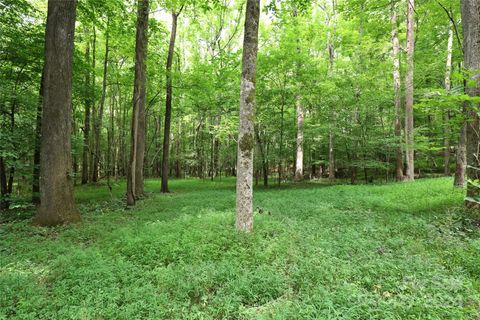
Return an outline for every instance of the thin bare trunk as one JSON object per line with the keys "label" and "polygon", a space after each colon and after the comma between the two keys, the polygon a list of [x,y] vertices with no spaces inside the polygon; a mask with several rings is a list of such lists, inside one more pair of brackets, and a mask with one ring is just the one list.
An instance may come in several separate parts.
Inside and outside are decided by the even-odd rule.
{"label": "thin bare trunk", "polygon": [[395,119],[394,126],[396,149],[396,181],[403,181],[404,177],[403,172],[403,161],[402,138],[402,123],[401,118],[402,114],[401,97],[401,86],[400,63],[400,46],[398,37],[397,14],[395,6],[395,1],[392,1],[391,6],[392,41],[393,74],[394,86]]}
{"label": "thin bare trunk", "polygon": [[297,126],[296,149],[296,154],[295,177],[295,181],[300,182],[298,181],[303,181],[304,177],[303,167],[304,149],[303,144],[304,146],[304,132],[303,128],[304,124],[304,111],[300,96],[297,94],[296,100],[296,104]]}
{"label": "thin bare trunk", "polygon": [[[143,155],[139,155],[140,152],[144,153],[145,140],[145,107],[146,85],[146,61],[148,41],[148,26],[149,0],[140,0],[138,3],[137,14],[135,64],[134,90],[132,103],[133,107],[131,133],[131,146],[130,159],[127,176],[127,205],[131,206],[135,204],[138,196],[137,191],[143,190],[143,185],[139,188],[136,183],[140,180],[137,177],[138,174],[143,176]],[[137,168],[142,167],[141,171]],[[143,149],[140,145],[143,144]]]}
{"label": "thin bare trunk", "polygon": [[[91,92],[89,89],[91,84],[90,77],[91,72],[89,68],[87,68],[85,76],[85,90],[86,88],[85,97],[85,115],[83,135],[83,141],[82,164],[82,174],[81,183],[84,184],[88,183],[89,177],[89,172],[88,159],[90,152],[89,144],[90,138],[90,124],[91,102],[91,97],[89,96]],[[90,68],[90,43],[88,40],[85,52],[86,63]]]}
{"label": "thin bare trunk", "polygon": [[109,41],[108,20],[107,22],[106,40],[105,47],[105,54],[103,67],[103,71],[102,92],[100,103],[95,123],[94,159],[93,168],[92,182],[97,182],[99,177],[100,154],[101,150],[101,132],[103,124],[103,116],[105,104],[106,97],[107,81],[108,63],[109,49]]}
{"label": "thin bare trunk", "polygon": [[[451,134],[449,120],[450,122],[450,115],[448,109],[444,114],[444,173],[447,177],[451,175],[450,164],[450,136]],[[451,83],[452,59],[453,34],[453,29],[450,27],[447,48],[447,58],[446,62],[445,83],[445,90],[448,92],[451,88]]]}
{"label": "thin bare trunk", "polygon": [[406,170],[405,181],[414,181],[414,119],[413,115],[414,89],[414,48],[415,44],[414,40],[414,17],[415,7],[414,0],[407,0],[408,4],[407,17],[407,63],[405,85],[406,96],[405,101],[405,128],[406,150]]}
{"label": "thin bare trunk", "polygon": [[237,169],[236,204],[236,229],[243,232],[251,232],[253,229],[253,161],[254,137],[254,125],[253,121],[256,102],[255,98],[256,84],[256,70],[258,46],[258,38],[260,7],[260,0],[247,0],[244,36],[242,66],[241,90],[240,99],[240,120],[239,127]]}
{"label": "thin bare trunk", "polygon": [[[329,68],[328,70],[329,76],[333,76],[335,67],[335,43],[334,39],[336,31],[336,0],[332,0],[332,16],[328,20],[328,25],[332,24],[332,31],[328,33],[327,38],[327,48],[329,56]],[[331,116],[331,123],[329,130],[329,179],[334,181],[335,177],[335,134],[334,130],[336,119],[336,112],[332,109]]]}
{"label": "thin bare trunk", "polygon": [[177,28],[178,17],[180,13],[172,12],[172,19],[171,34],[167,59],[166,72],[166,108],[165,112],[164,135],[163,149],[162,166],[162,170],[161,193],[168,193],[169,191],[168,185],[169,169],[170,135],[173,91],[172,82],[172,66],[173,62]]}

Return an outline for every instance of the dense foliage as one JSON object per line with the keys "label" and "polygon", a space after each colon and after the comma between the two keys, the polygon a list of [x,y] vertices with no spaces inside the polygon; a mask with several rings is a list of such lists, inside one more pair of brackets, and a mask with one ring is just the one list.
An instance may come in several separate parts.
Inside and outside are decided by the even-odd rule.
{"label": "dense foliage", "polygon": [[[327,176],[330,162],[334,161],[336,178],[362,179],[366,181],[395,179],[395,149],[399,143],[394,136],[394,111],[391,46],[390,1],[319,1],[265,2],[262,10],[258,64],[255,171],[258,182],[264,171],[265,180],[275,177],[280,181],[294,177],[297,127],[294,107],[300,102],[305,110],[304,139],[304,168],[307,179]],[[169,35],[169,12],[185,5],[179,23],[173,70],[173,108],[170,150],[170,175],[176,177],[213,177],[235,174],[241,49],[245,5],[242,0],[152,3],[150,15],[147,86],[145,175],[151,177],[160,177],[165,103],[165,67]],[[78,3],[75,45],[72,150],[76,182],[96,181],[107,177],[123,178],[128,168],[135,41],[135,2],[115,0],[85,0]],[[415,86],[415,128],[416,174],[420,176],[454,171],[454,155],[462,121],[461,105],[463,88],[459,0],[444,6],[433,0],[417,2],[416,15]],[[32,175],[34,142],[43,52],[43,33],[46,7],[43,1],[3,0],[0,6],[1,62],[0,66],[1,108],[0,156],[7,181],[11,179],[10,189],[1,196],[14,198],[29,196]],[[454,27],[452,84],[450,92],[445,90],[447,45],[453,19]],[[400,43],[404,49],[406,2],[396,3]],[[444,149],[452,155],[448,171],[444,167]],[[401,68],[403,78],[405,54],[401,49]],[[87,180],[81,178],[83,167],[88,171]],[[333,146],[334,158],[329,158],[329,148]]]}

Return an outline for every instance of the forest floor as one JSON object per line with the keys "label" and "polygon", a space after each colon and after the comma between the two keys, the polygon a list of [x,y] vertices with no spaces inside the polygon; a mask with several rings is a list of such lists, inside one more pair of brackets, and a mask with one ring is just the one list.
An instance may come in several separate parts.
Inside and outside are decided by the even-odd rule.
{"label": "forest floor", "polygon": [[124,211],[122,197],[125,187],[122,183],[115,185],[112,200],[105,186],[77,187],[77,199],[85,221],[78,225],[48,229],[30,226],[28,218],[0,224],[0,318],[27,319],[456,319],[480,319],[480,233],[471,220],[464,217],[461,208],[463,192],[453,188],[451,179],[423,179],[414,183],[371,186],[324,185],[312,183],[255,189],[256,211],[254,233],[250,235],[237,234],[234,228],[235,187],[233,179],[214,182],[194,180],[171,181],[171,195],[158,194],[159,181],[147,180],[148,197],[131,210]]}

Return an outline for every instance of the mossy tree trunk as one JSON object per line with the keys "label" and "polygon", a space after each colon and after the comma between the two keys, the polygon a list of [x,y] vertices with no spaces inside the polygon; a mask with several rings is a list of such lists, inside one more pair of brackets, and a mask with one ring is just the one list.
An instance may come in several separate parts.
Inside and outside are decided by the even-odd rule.
{"label": "mossy tree trunk", "polygon": [[243,232],[251,232],[253,229],[253,160],[254,138],[254,114],[256,102],[255,98],[256,84],[256,70],[258,46],[258,38],[260,7],[260,0],[247,0],[246,16],[245,21],[243,50],[242,65],[241,91],[240,96],[240,114],[237,165],[236,204],[236,229]]}

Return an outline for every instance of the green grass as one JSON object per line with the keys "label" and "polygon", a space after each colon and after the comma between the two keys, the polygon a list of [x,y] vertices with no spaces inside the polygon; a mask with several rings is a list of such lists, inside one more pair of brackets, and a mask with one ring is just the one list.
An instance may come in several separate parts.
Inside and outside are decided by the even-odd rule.
{"label": "green grass", "polygon": [[413,183],[376,186],[328,186],[310,183],[268,189],[260,188],[255,191],[255,205],[272,213],[255,215],[255,232],[250,235],[236,234],[234,227],[234,180],[214,182],[191,180],[171,182],[172,195],[160,195],[158,181],[147,181],[149,196],[133,210],[124,210],[121,200],[124,184],[115,185],[113,200],[104,186],[77,188],[77,200],[84,215],[84,222],[79,225],[49,229],[31,227],[28,220],[5,223],[0,226],[0,318],[27,319],[456,319],[480,319],[480,236],[461,211],[462,191],[452,189],[450,179],[430,179]]}

